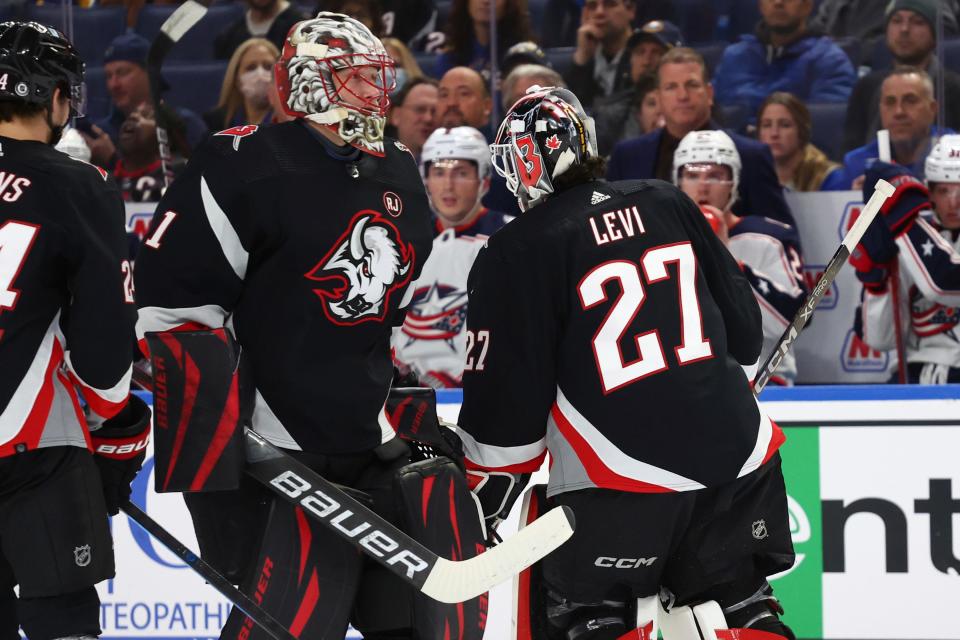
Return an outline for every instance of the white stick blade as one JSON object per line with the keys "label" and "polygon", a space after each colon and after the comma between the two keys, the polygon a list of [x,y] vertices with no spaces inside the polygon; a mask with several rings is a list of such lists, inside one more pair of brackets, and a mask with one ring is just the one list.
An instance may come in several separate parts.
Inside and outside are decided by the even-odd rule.
{"label": "white stick blade", "polygon": [[886,199],[895,192],[895,188],[889,183],[881,179],[876,183],[874,192],[867,204],[864,207],[854,224],[843,239],[843,245],[852,253],[870,224],[876,216]]}
{"label": "white stick blade", "polygon": [[430,573],[421,589],[424,594],[438,601],[452,604],[466,601],[513,577],[557,548],[572,536],[574,527],[572,511],[566,506],[554,508],[500,544],[471,559],[457,562],[441,558]]}

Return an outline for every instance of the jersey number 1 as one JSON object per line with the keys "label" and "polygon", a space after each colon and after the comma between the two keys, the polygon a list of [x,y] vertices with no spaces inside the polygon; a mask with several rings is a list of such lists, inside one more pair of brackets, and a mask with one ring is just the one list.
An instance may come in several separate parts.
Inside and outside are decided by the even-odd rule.
{"label": "jersey number 1", "polygon": [[[653,330],[633,337],[639,357],[631,362],[625,362],[620,344],[627,329],[645,302],[646,295],[638,266],[630,261],[617,260],[602,264],[590,271],[579,283],[578,291],[583,309],[588,310],[608,299],[605,287],[608,282],[616,279],[622,292],[613,304],[593,338],[592,345],[604,392],[608,393],[648,376],[668,369],[658,330]],[[678,361],[682,365],[713,356],[710,342],[704,338],[699,303],[696,290],[696,261],[691,244],[687,242],[647,249],[640,261],[648,285],[671,278],[666,266],[674,262],[677,266],[682,344],[674,350]]]}
{"label": "jersey number 1", "polygon": [[13,283],[18,275],[34,241],[40,227],[32,224],[9,221],[0,226],[0,311],[14,308],[20,292],[13,288]]}

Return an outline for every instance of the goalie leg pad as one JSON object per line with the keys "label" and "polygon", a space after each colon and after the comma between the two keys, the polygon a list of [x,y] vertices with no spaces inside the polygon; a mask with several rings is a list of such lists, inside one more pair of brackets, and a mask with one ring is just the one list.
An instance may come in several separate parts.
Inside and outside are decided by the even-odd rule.
{"label": "goalie leg pad", "polygon": [[[272,505],[257,563],[243,586],[243,592],[260,605],[297,638],[336,638],[345,636],[363,565],[363,559],[359,551],[323,526],[305,515],[302,509],[276,500]],[[221,640],[272,640],[269,635],[235,607],[220,635]]]}
{"label": "goalie leg pad", "polygon": [[194,492],[236,489],[239,485],[244,457],[242,442],[242,425],[248,421],[253,408],[252,387],[240,379],[240,347],[225,328],[205,331],[151,332],[145,335],[150,351],[154,378],[155,486],[157,492]]}
{"label": "goalie leg pad", "polygon": [[[468,488],[464,475],[452,461],[445,457],[416,462],[402,467],[395,476],[394,485],[403,530],[439,556],[458,561],[472,558],[484,550],[485,532],[475,498]],[[480,640],[483,636],[487,617],[488,595],[484,594],[466,602],[454,605],[440,603],[422,594],[411,592],[413,599],[413,626],[419,638],[436,638],[453,637],[465,640]]]}

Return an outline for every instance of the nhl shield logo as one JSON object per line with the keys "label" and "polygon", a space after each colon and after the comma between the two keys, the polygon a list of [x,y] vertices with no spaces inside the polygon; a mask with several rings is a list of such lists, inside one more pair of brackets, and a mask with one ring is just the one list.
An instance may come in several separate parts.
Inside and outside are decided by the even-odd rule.
{"label": "nhl shield logo", "polygon": [[757,540],[761,540],[767,538],[769,534],[764,520],[761,519],[752,523],[752,536]]}
{"label": "nhl shield logo", "polygon": [[75,562],[78,567],[85,567],[89,565],[91,561],[91,548],[89,544],[76,547],[74,550]]}
{"label": "nhl shield logo", "polygon": [[386,212],[393,217],[398,217],[402,214],[403,204],[401,199],[395,192],[385,192],[383,196],[383,202]]}

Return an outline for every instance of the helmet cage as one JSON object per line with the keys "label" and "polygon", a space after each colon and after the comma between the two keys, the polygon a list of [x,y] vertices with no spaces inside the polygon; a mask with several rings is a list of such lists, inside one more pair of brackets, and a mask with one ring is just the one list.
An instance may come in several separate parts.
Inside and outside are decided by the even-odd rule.
{"label": "helmet cage", "polygon": [[526,211],[555,191],[553,180],[572,168],[597,155],[593,119],[586,115],[575,95],[565,89],[532,87],[529,93],[519,99],[511,108],[500,127],[494,144],[490,145],[493,166],[496,172],[505,179],[509,190],[516,195],[521,210]]}

